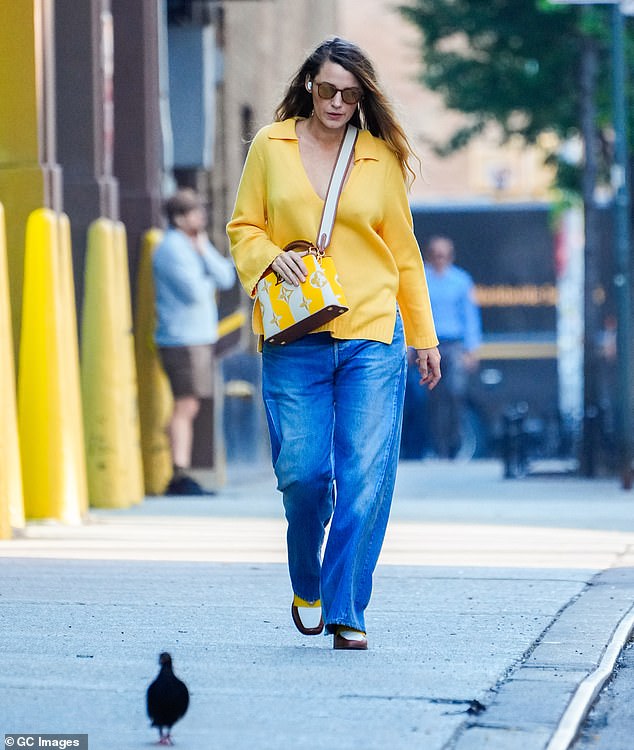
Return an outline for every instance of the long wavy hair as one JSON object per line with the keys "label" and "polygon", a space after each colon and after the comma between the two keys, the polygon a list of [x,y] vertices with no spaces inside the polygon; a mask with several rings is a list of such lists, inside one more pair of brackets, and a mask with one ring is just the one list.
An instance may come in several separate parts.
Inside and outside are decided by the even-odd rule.
{"label": "long wavy hair", "polygon": [[416,175],[410,164],[411,159],[420,162],[395,114],[393,107],[379,86],[373,64],[365,53],[355,44],[339,37],[334,37],[323,42],[311,53],[293,77],[282,100],[275,110],[275,120],[279,121],[293,117],[309,117],[313,109],[312,95],[305,88],[306,78],[313,80],[325,62],[330,61],[341,66],[356,77],[363,91],[363,95],[351,120],[352,124],[368,130],[371,134],[384,140],[397,157],[404,177],[410,185]]}

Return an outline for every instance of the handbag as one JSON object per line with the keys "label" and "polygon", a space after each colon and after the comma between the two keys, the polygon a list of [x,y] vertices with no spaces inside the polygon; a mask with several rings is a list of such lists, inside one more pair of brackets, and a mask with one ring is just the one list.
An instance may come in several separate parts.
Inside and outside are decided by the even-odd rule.
{"label": "handbag", "polygon": [[348,311],[344,291],[338,278],[333,258],[324,252],[329,243],[344,179],[352,156],[358,130],[354,125],[348,125],[331,177],[326,196],[316,243],[305,240],[295,240],[284,246],[283,251],[293,250],[302,254],[308,272],[305,280],[298,287],[285,281],[272,270],[257,283],[256,296],[261,308],[265,343],[284,345],[292,342]]}

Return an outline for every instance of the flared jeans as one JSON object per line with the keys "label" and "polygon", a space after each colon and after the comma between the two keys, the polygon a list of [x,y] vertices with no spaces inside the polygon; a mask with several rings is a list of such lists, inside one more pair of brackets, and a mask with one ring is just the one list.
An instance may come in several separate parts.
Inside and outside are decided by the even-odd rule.
{"label": "flared jeans", "polygon": [[[365,631],[365,611],[371,597],[372,579],[384,538],[394,489],[400,441],[406,370],[406,351],[401,318],[397,315],[393,341],[390,345],[374,341],[333,339],[328,333],[311,334],[285,346],[263,345],[263,395],[271,441],[273,464],[288,523],[287,538],[289,573],[294,594],[310,602],[320,599],[327,632],[333,632],[338,624]],[[327,525],[329,538],[323,548]]]}

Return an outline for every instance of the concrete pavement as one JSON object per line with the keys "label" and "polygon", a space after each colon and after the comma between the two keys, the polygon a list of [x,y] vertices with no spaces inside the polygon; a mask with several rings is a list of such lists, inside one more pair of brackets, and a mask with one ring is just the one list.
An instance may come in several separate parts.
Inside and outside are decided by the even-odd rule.
{"label": "concrete pavement", "polygon": [[157,739],[144,714],[144,690],[155,674],[160,650],[172,652],[176,671],[191,687],[191,709],[173,731],[178,747],[190,750],[222,749],[419,748],[426,750],[545,749],[578,685],[595,670],[614,631],[634,602],[634,494],[621,491],[616,481],[549,477],[503,480],[500,464],[489,462],[408,462],[400,466],[393,513],[368,614],[370,649],[367,653],[332,652],[330,637],[303,637],[293,628],[280,501],[269,467],[233,468],[228,486],[212,499],[153,498],[128,511],[95,511],[81,528],[32,523],[23,538],[0,543],[0,616],[3,636],[0,648],[0,732],[88,733],[91,750],[146,747]]}

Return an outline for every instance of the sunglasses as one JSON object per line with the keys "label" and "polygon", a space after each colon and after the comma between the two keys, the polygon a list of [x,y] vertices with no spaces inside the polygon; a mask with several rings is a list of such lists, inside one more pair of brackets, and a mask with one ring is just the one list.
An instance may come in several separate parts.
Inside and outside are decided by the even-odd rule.
{"label": "sunglasses", "polygon": [[347,104],[351,105],[359,102],[363,95],[363,93],[361,89],[355,87],[339,89],[329,82],[323,82],[319,83],[315,83],[318,95],[321,99],[328,100],[333,99],[337,93],[341,93],[342,100]]}

